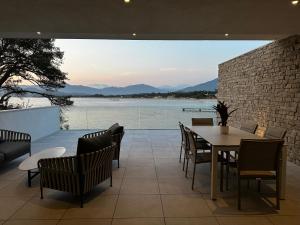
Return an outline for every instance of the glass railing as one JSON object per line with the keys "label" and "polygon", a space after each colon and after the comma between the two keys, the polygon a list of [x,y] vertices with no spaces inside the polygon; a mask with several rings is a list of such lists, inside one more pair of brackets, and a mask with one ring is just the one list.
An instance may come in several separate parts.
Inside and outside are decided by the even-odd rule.
{"label": "glass railing", "polygon": [[[117,98],[72,98],[74,105],[62,110],[63,112],[63,117],[65,121],[62,127],[64,129],[104,129],[109,127],[114,123],[118,122],[127,129],[178,129],[178,121],[180,121],[186,125],[191,125],[191,118],[201,118],[208,117],[216,119],[216,115],[212,108],[212,106],[217,104],[217,99],[204,99],[199,100],[191,99],[139,99]],[[49,106],[48,100],[44,98],[25,98],[21,101],[27,102],[29,106],[34,107]]]}
{"label": "glass railing", "polygon": [[216,119],[216,114],[212,109],[212,105],[216,104],[216,100],[200,100],[174,99],[170,100],[162,99],[123,99],[115,100],[107,99],[99,101],[99,99],[90,99],[87,101],[94,101],[96,104],[86,103],[82,104],[79,102],[83,99],[77,99],[77,102],[64,113],[69,129],[93,129],[106,128],[112,125],[113,123],[118,122],[128,129],[178,129],[178,121],[181,121],[183,124],[190,125],[192,117],[201,118],[208,117]]}

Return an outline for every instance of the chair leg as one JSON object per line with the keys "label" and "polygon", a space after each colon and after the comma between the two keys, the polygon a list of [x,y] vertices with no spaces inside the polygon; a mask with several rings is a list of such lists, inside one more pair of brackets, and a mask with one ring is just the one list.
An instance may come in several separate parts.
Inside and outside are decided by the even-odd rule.
{"label": "chair leg", "polygon": [[182,146],[181,144],[180,152],[179,163],[181,163],[182,151]]}
{"label": "chair leg", "polygon": [[226,187],[227,192],[229,189],[229,175],[230,161],[230,152],[226,152],[226,182],[225,180],[226,184],[225,183]]}
{"label": "chair leg", "polygon": [[196,163],[194,163],[193,171],[192,184],[192,190],[194,190],[194,181],[195,175]]}
{"label": "chair leg", "polygon": [[276,173],[276,206],[277,210],[280,210],[280,180],[278,175]]}
{"label": "chair leg", "polygon": [[80,194],[80,207],[83,208],[83,196],[84,195]]}
{"label": "chair leg", "polygon": [[187,178],[188,167],[189,159],[187,157],[186,162],[186,166],[185,177]]}
{"label": "chair leg", "polygon": [[261,181],[260,177],[257,181],[257,190],[260,194],[261,190]]}
{"label": "chair leg", "polygon": [[220,179],[220,191],[223,192],[224,178],[223,180],[224,174],[224,165],[222,161],[221,160],[221,164]]}
{"label": "chair leg", "polygon": [[43,199],[43,188],[44,187],[40,186],[40,198]]}
{"label": "chair leg", "polygon": [[182,170],[184,171],[186,159],[185,155],[184,153],[183,160],[183,166]]}
{"label": "chair leg", "polygon": [[112,176],[110,176],[110,185],[112,188]]}
{"label": "chair leg", "polygon": [[238,210],[241,210],[241,180],[239,176],[238,177]]}

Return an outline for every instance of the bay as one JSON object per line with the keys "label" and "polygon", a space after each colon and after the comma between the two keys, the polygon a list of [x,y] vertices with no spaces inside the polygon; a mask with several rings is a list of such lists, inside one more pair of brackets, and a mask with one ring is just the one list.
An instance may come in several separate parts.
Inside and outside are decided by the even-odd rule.
{"label": "bay", "polygon": [[[214,105],[218,102],[214,99],[158,99],[114,98],[72,98],[74,105],[63,110],[64,118],[67,120],[64,125],[64,128],[73,129],[104,129],[117,122],[124,126],[127,129],[178,129],[178,122],[180,121],[186,125],[190,125],[192,117],[210,117],[215,118],[216,114],[213,112],[193,112],[183,111],[183,108],[204,109],[211,110],[213,105]],[[24,102],[26,107],[36,107],[49,106],[50,104],[48,100],[44,98],[31,98],[27,97],[22,99],[22,100],[15,98],[11,101],[16,102]]]}

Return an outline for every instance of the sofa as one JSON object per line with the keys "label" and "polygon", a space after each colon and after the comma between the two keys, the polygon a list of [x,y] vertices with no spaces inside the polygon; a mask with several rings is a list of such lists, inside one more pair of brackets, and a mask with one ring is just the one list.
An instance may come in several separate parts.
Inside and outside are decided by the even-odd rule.
{"label": "sofa", "polygon": [[0,130],[0,165],[13,160],[23,155],[27,154],[31,155],[31,136],[28,134],[14,131],[6,130]]}

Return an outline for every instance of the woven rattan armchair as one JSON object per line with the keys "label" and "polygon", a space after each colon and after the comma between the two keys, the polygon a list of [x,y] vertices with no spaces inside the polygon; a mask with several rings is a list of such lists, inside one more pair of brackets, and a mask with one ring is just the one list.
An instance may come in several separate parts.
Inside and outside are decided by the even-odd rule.
{"label": "woven rattan armchair", "polygon": [[[120,164],[119,162],[120,156],[121,142],[124,135],[124,130],[123,132],[118,134],[112,135],[112,139],[116,144],[116,148],[114,153],[113,160],[117,160],[118,162],[118,169]],[[91,138],[103,135],[105,133],[109,131],[107,130],[102,130],[104,131],[99,131],[91,133],[86,134],[82,137],[85,138]]]}
{"label": "woven rattan armchair", "polygon": [[71,193],[76,196],[80,196],[80,206],[83,207],[83,200],[85,194],[91,191],[93,187],[110,178],[110,184],[112,187],[112,160],[114,152],[116,148],[116,144],[114,142],[112,145],[106,148],[90,153],[82,154],[78,156],[63,157],[43,159],[39,160],[38,165],[40,172],[40,184],[41,198],[43,198],[43,188],[48,188]]}

